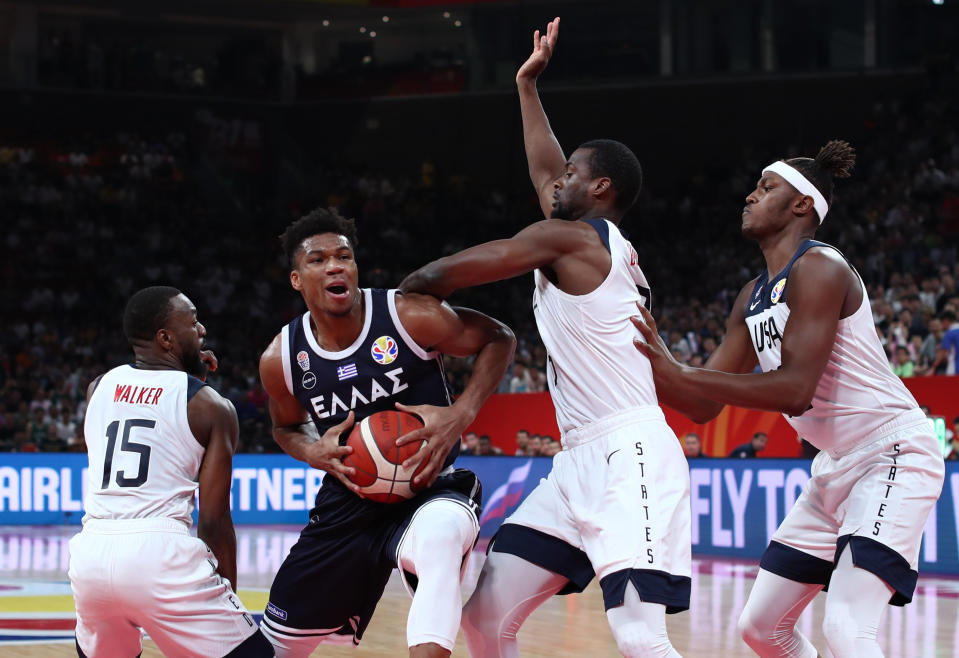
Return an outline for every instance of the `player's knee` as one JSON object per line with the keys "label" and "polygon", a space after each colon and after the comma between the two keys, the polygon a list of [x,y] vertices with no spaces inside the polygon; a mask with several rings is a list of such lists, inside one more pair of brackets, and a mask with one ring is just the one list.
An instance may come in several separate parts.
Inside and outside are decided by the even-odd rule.
{"label": "player's knee", "polygon": [[462,626],[464,633],[467,637],[480,638],[493,638],[514,639],[521,622],[506,618],[511,616],[507,610],[501,609],[494,604],[494,599],[485,595],[482,589],[477,589],[464,606],[462,613]]}
{"label": "player's knee", "polygon": [[476,536],[476,525],[463,508],[456,504],[439,503],[432,503],[431,515],[428,532],[414,532],[410,538],[412,555],[418,574],[421,569],[428,570],[432,567],[442,564],[445,569],[447,562],[455,562],[458,567],[463,555],[471,549]]}
{"label": "player's knee", "polygon": [[619,652],[626,658],[633,658],[661,656],[672,656],[672,646],[666,634],[654,632],[646,623],[635,622],[612,630]]}
{"label": "player's knee", "polygon": [[827,643],[833,655],[839,658],[851,657],[855,655],[857,638],[860,638],[860,630],[854,617],[846,604],[842,603],[828,602],[826,612],[822,627],[823,633]]}
{"label": "player's knee", "polygon": [[747,645],[755,649],[769,644],[771,640],[768,625],[764,623],[762,617],[755,614],[751,608],[747,605],[742,612],[738,620],[737,626],[740,635]]}

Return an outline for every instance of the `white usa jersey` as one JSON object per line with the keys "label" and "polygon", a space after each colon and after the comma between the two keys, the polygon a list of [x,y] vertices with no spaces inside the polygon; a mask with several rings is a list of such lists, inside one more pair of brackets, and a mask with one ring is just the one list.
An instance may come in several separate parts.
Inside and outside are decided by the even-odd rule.
{"label": "white usa jersey", "polygon": [[565,435],[568,431],[630,408],[658,404],[650,363],[632,344],[636,331],[628,318],[638,314],[637,303],[650,307],[650,293],[647,281],[638,264],[635,250],[614,224],[603,219],[584,220],[596,229],[611,255],[611,268],[604,281],[593,291],[584,295],[570,295],[555,287],[540,270],[536,270],[533,310],[539,332],[548,352],[547,377],[560,431]]}
{"label": "white usa jersey", "polygon": [[84,426],[89,462],[84,522],[91,519],[173,518],[190,526],[199,471],[205,450],[194,437],[188,422],[187,405],[189,398],[205,384],[182,371],[138,369],[127,365],[114,368],[101,377],[89,401]]}
{"label": "white usa jersey", "polygon": [[[858,309],[850,316],[839,321],[834,344],[815,392],[811,407],[798,417],[783,415],[800,435],[820,450],[844,454],[856,446],[880,438],[874,434],[884,426],[899,420],[908,412],[919,412],[918,404],[899,378],[892,372],[876,333],[867,292],[863,286],[863,299]],[[836,248],[818,241],[806,240],[799,247],[785,268],[770,280],[767,271],[759,278],[747,303],[746,320],[761,369],[766,373],[781,367],[781,341],[788,331],[789,308],[787,300],[789,272],[794,263],[810,248],[819,247]]]}

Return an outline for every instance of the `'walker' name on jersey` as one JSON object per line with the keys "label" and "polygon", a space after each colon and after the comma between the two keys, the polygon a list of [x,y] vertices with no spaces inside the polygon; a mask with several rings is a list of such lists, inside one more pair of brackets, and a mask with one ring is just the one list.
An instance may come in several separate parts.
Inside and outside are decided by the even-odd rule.
{"label": "'walker' name on jersey", "polygon": [[135,404],[149,404],[153,405],[157,404],[163,391],[163,387],[145,387],[133,385],[121,384],[117,384],[115,389],[114,398],[114,402],[121,402]]}

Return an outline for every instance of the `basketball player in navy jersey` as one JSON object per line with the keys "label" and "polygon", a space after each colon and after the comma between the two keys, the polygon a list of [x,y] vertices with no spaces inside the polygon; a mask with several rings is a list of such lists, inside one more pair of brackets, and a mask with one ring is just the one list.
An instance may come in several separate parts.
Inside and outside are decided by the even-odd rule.
{"label": "basketball player in navy jersey", "polygon": [[529,168],[546,220],[530,225],[511,238],[483,244],[428,264],[402,281],[401,290],[428,293],[444,298],[454,290],[536,271],[532,306],[539,333],[548,350],[548,380],[564,450],[554,457],[552,472],[504,523],[492,541],[476,589],[465,608],[463,625],[471,657],[519,657],[516,633],[528,614],[554,594],[581,591],[595,575],[600,581],[609,623],[619,649],[625,656],[679,656],[667,637],[665,614],[689,608],[691,552],[688,465],[658,405],[648,360],[639,355],[623,359],[635,332],[628,319],[635,304],[650,304],[650,291],[634,250],[617,226],[638,195],[642,176],[639,161],[625,145],[609,140],[593,140],[578,147],[567,160],[552,132],[535,90],[535,80],[545,68],[558,34],[559,19],[553,20],[542,37],[536,31],[533,53],[517,74]]}
{"label": "basketball player in navy jersey", "polygon": [[[174,287],[154,286],[139,291],[130,298],[123,316],[123,330],[135,353],[135,363],[115,368],[90,383],[84,429],[90,465],[82,531],[70,540],[70,577],[77,609],[76,643],[79,656],[126,658],[141,653],[141,629],[146,630],[165,655],[197,657],[224,656],[235,658],[275,655],[236,595],[236,542],[229,505],[232,482],[232,457],[238,442],[238,424],[234,407],[204,382],[208,360],[215,370],[216,361],[211,352],[201,352],[206,332],[191,301]],[[197,538],[189,535],[195,493],[199,493]]]}
{"label": "basketball player in navy jersey", "polygon": [[816,657],[815,647],[795,627],[798,616],[817,593],[828,585],[823,631],[832,654],[840,658],[868,658],[882,655],[876,637],[885,604],[903,605],[912,599],[916,583],[919,548],[924,525],[939,496],[945,471],[932,426],[900,379],[892,374],[878,339],[864,285],[857,272],[835,248],[813,239],[831,204],[834,178],[848,176],[856,156],[846,142],[831,141],[814,157],[778,161],[765,168],[742,213],[742,234],[760,243],[767,269],[742,289],[728,319],[726,337],[701,370],[679,364],[672,357],[646,308],[633,320],[643,337],[635,347],[651,359],[658,391],[668,393],[671,404],[697,422],[707,422],[727,404],[782,412],[799,434],[821,451],[812,463],[812,477],[772,539],[760,562],[760,571],[739,622],[744,639],[760,656]]}
{"label": "basketball player in navy jersey", "polygon": [[[449,656],[459,628],[461,607],[460,571],[477,538],[480,484],[473,472],[452,468],[463,432],[506,373],[515,348],[515,337],[503,324],[468,309],[455,309],[428,296],[359,288],[354,249],[356,241],[355,225],[332,211],[320,208],[290,225],[282,237],[293,288],[301,293],[309,311],[283,328],[261,357],[260,375],[269,396],[274,438],[289,455],[327,472],[305,528],[275,577],[262,627],[281,658],[309,655],[320,642],[358,644],[394,567],[399,567],[410,590],[416,588],[406,626],[411,658]],[[355,472],[341,460],[353,451],[343,444],[353,422],[376,412],[396,408],[419,415],[426,426],[399,439],[403,443],[426,440],[427,467],[413,482],[426,488],[410,500],[396,504],[383,504],[361,498],[349,477]],[[476,356],[468,386],[453,403],[449,395],[441,355]],[[406,462],[407,468],[422,459],[418,454]]]}

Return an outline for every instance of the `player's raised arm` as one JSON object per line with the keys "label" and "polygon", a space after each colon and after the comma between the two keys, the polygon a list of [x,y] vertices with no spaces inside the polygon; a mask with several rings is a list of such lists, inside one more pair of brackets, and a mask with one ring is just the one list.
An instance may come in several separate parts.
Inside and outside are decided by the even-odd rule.
{"label": "player's raised arm", "polygon": [[[450,407],[427,405],[396,405],[399,409],[417,414],[425,421],[425,427],[408,434],[397,441],[398,445],[421,440],[428,440],[430,465],[414,479],[414,483],[430,482],[436,477],[450,451],[467,427],[472,423],[484,402],[494,392],[506,373],[513,358],[516,342],[515,336],[507,326],[479,312],[464,308],[453,308],[431,296],[411,294],[398,298],[397,308],[404,326],[416,342],[426,348],[457,357],[476,356],[468,385]],[[410,467],[422,457],[418,455],[409,460],[403,467]]]}
{"label": "player's raised arm", "polygon": [[403,293],[424,293],[443,299],[456,290],[510,278],[527,273],[537,268],[553,264],[557,259],[581,246],[582,242],[581,228],[563,220],[543,220],[525,228],[512,238],[492,241],[471,247],[453,255],[438,259],[420,268],[404,278],[399,287]]}
{"label": "player's raised arm", "polygon": [[525,145],[530,177],[538,196],[545,217],[551,217],[553,182],[565,172],[566,158],[561,147],[552,130],[538,94],[536,85],[538,78],[545,69],[551,57],[557,41],[560,21],[558,16],[547,25],[545,35],[538,30],[533,33],[533,49],[530,56],[517,72],[516,80],[520,103]]}
{"label": "player's raised arm", "polygon": [[339,445],[339,435],[353,426],[354,416],[352,410],[343,422],[331,428],[321,437],[317,431],[309,415],[287,387],[282,363],[280,334],[274,339],[261,356],[259,370],[264,389],[269,395],[269,410],[273,426],[273,438],[285,452],[296,459],[335,476],[350,490],[357,491],[358,487],[347,478],[354,474],[354,469],[345,465],[341,460],[352,452],[352,448]]}
{"label": "player's raised arm", "polygon": [[232,459],[238,443],[239,428],[235,408],[210,387],[203,387],[188,403],[188,416],[191,429],[205,449],[198,476],[198,509],[197,536],[207,544],[217,560],[217,572],[229,581],[235,591],[237,586],[236,555],[236,538],[230,508],[230,495],[232,484]]}

